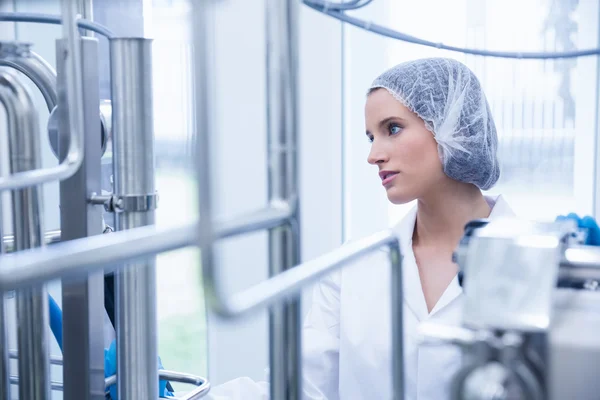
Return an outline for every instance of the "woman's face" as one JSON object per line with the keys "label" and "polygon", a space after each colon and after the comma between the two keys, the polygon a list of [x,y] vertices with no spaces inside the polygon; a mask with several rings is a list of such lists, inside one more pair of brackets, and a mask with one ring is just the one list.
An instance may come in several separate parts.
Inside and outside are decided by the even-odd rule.
{"label": "woman's face", "polygon": [[431,132],[426,129],[423,120],[409,110],[397,100],[385,89],[379,89],[374,91],[368,96],[365,108],[366,134],[372,144],[368,162],[378,167],[378,171],[389,200],[395,204],[403,204],[426,196],[438,185],[443,184],[447,178],[443,171],[442,165],[438,152],[438,146]]}

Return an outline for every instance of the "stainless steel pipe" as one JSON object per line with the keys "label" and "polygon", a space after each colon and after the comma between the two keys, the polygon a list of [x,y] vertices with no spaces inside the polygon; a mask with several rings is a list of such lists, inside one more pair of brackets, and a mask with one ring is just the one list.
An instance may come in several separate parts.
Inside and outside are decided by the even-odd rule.
{"label": "stainless steel pipe", "polygon": [[[44,241],[46,245],[58,243],[61,241],[61,230],[52,230],[50,231],[46,231],[44,235]],[[4,253],[7,254],[15,252],[15,240],[14,235],[6,235],[2,237],[2,243],[4,247]]]}
{"label": "stainless steel pipe", "polygon": [[[116,38],[110,40],[112,95],[114,196],[144,196],[150,198],[155,195],[154,168],[152,77],[152,40],[143,38]],[[129,264],[115,275],[118,388],[120,398],[145,400],[158,397],[158,373],[155,257],[149,257],[145,260]],[[154,209],[126,209],[116,213],[116,231],[154,224]]]}
{"label": "stainless steel pipe", "polygon": [[[20,378],[19,395],[20,399],[43,400],[49,399],[50,393],[49,370],[49,355],[47,346],[48,302],[46,290],[44,286],[21,289],[16,293],[16,299],[19,360],[19,374]],[[37,113],[30,95],[15,73],[11,71],[4,71],[0,76],[0,100],[6,108],[8,121],[9,169],[12,174],[40,169],[41,157],[37,126]],[[43,237],[41,195],[36,185],[25,189],[13,190],[11,194],[13,217],[13,227],[15,238],[15,247],[17,251],[43,246]]]}
{"label": "stainless steel pipe", "polygon": [[71,135],[68,156],[57,166],[49,168],[26,171],[11,174],[6,177],[0,177],[0,191],[14,189],[21,189],[51,181],[65,179],[73,175],[82,165],[84,143],[83,136],[83,105],[81,61],[81,53],[78,39],[77,10],[76,2],[69,0],[61,0],[61,8],[63,19],[63,33],[67,39],[69,64],[68,73],[68,89],[70,128]]}
{"label": "stainless steel pipe", "polygon": [[40,91],[47,105],[48,111],[52,111],[57,103],[56,76],[56,71],[42,58],[34,52],[30,50],[30,45],[28,44],[13,42],[0,42],[0,66],[6,66],[18,70],[30,79]]}
{"label": "stainless steel pipe", "polygon": [[[269,229],[269,275],[273,277],[299,264],[300,260],[300,232],[298,214],[298,139],[299,123],[298,119],[299,105],[298,80],[298,34],[299,0],[267,0],[265,4],[266,20],[266,53],[267,111],[269,202],[272,204],[286,202],[291,209],[292,215],[287,225]],[[269,313],[270,399],[300,400],[302,396],[301,334],[301,298],[297,297],[272,306]]]}

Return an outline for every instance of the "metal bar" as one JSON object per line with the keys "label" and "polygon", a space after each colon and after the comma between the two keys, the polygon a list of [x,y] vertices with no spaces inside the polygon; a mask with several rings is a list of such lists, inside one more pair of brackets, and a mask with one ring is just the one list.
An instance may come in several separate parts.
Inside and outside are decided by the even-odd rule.
{"label": "metal bar", "polygon": [[[60,382],[52,381],[51,380],[50,385],[51,390],[56,391],[62,391],[63,389],[63,384]],[[17,376],[10,376],[10,383],[14,385],[20,385],[19,377]]]}
{"label": "metal bar", "polygon": [[[292,268],[300,263],[300,250],[298,210],[298,169],[297,165],[298,139],[298,34],[299,0],[267,0],[265,4],[266,38],[267,125],[268,137],[268,157],[269,197],[270,203],[288,200],[293,216],[288,226],[269,229],[269,273],[271,277]],[[270,399],[279,399],[300,400],[302,393],[301,335],[301,307],[300,296],[270,307],[269,316]]]}
{"label": "metal bar", "polygon": [[13,68],[21,72],[31,80],[41,92],[49,111],[51,111],[57,105],[56,78],[56,71],[44,59],[34,52],[30,50],[30,45],[21,43],[9,42],[0,42],[0,66],[5,66]]}
{"label": "metal bar", "polygon": [[[50,356],[49,358],[51,366],[52,365],[62,366],[63,364],[63,359],[59,357],[55,356]],[[18,351],[14,350],[9,350],[8,355],[10,359],[18,360],[19,358]]]}
{"label": "metal bar", "polygon": [[125,268],[122,263],[197,244],[197,223],[193,222],[180,227],[163,229],[154,226],[142,227],[129,231],[115,232],[107,235],[103,235],[63,242],[41,249],[22,251],[0,257],[0,290],[11,290],[38,284],[59,278],[66,279],[85,279],[89,274],[99,271],[114,272]]}
{"label": "metal bar", "polygon": [[[92,399],[97,400],[104,400],[104,349],[103,322],[104,308],[103,273],[94,273],[80,281],[62,280],[63,337],[63,366],[64,400]],[[84,94],[85,146],[81,168],[72,176],[60,182],[61,241],[65,241],[102,234],[102,208],[89,204],[88,200],[93,193],[100,193],[101,165],[101,144],[100,127],[98,123],[99,95],[98,44],[97,39],[87,38],[76,39],[81,47]],[[65,62],[60,55],[64,54],[67,44],[64,39],[59,39],[56,45],[59,93],[58,122],[58,154],[61,161],[68,155],[70,135],[69,124],[69,110],[66,106],[65,89],[67,80]]]}
{"label": "metal bar", "polygon": [[243,234],[262,230],[275,228],[283,225],[289,221],[293,215],[292,209],[285,203],[281,202],[280,204],[236,218],[234,220],[219,224],[217,223],[215,227],[215,239],[223,239]]}
{"label": "metal bar", "polygon": [[[19,399],[46,400],[50,397],[49,366],[47,343],[48,310],[46,289],[42,286],[21,289],[16,294],[18,346],[21,357],[19,363],[19,374],[21,381],[19,388]],[[32,98],[14,71],[4,71],[0,77],[0,100],[6,108],[8,124],[9,169],[12,174],[38,169],[41,163],[41,157],[37,127],[37,115]],[[11,194],[13,217],[13,225],[16,251],[43,246],[41,194],[36,186],[25,189],[13,190]]]}
{"label": "metal bar", "polygon": [[[11,388],[9,379],[10,371],[7,330],[6,311],[5,296],[4,292],[0,292],[0,322],[3,326],[0,326],[0,400],[11,400]],[[0,211],[1,209],[1,203],[0,205]]]}
{"label": "metal bar", "polygon": [[[0,376],[0,400],[11,400],[10,368],[9,359],[9,347],[7,330],[6,309],[5,300],[6,296],[5,292],[0,291]],[[4,225],[4,210],[2,197],[0,194],[0,238],[3,237]],[[0,147],[0,159],[8,159],[9,155],[7,147],[3,142]],[[7,251],[3,241],[0,241],[0,256]]]}
{"label": "metal bar", "polygon": [[[44,234],[44,240],[46,245],[49,245],[61,242],[61,230],[52,230],[48,231]],[[6,235],[2,237],[2,243],[4,246],[4,253],[7,254],[15,252],[14,245],[14,235]]]}
{"label": "metal bar", "polygon": [[[129,195],[151,195],[155,194],[154,173],[152,75],[152,40],[143,38],[110,39],[112,96],[114,194],[118,196]],[[115,275],[118,389],[120,399],[145,399],[158,398],[158,371],[156,301],[156,277],[154,256],[132,264]],[[145,211],[125,210],[116,214],[116,230],[124,230],[154,224],[154,209]]]}
{"label": "metal bar", "polygon": [[0,191],[12,189],[20,189],[44,183],[49,181],[66,179],[75,173],[80,167],[82,162],[84,145],[83,140],[83,111],[82,78],[80,50],[78,43],[78,28],[76,14],[76,3],[70,0],[61,0],[61,6],[63,18],[63,32],[68,42],[68,56],[69,60],[68,75],[68,95],[71,112],[70,117],[70,125],[71,137],[68,155],[62,163],[54,167],[14,173],[6,177],[0,177]]}
{"label": "metal bar", "polygon": [[[176,398],[175,400],[195,400],[204,397],[210,390],[211,386],[209,381],[205,378],[189,374],[166,370],[160,370],[158,374],[160,380],[166,380],[174,382],[196,385],[196,389],[181,397]],[[117,375],[113,375],[105,378],[105,387],[108,388],[117,382]]]}

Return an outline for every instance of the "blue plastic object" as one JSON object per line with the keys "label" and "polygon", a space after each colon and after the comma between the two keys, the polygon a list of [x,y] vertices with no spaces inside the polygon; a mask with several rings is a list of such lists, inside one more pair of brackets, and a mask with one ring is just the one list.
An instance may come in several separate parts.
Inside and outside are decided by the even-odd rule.
{"label": "blue plastic object", "polygon": [[51,330],[56,340],[62,353],[63,348],[62,343],[62,311],[52,296],[48,295],[49,301],[49,308],[50,324]]}
{"label": "blue plastic object", "polygon": [[569,219],[574,220],[577,224],[578,228],[587,230],[587,236],[585,244],[595,246],[600,246],[600,228],[598,225],[596,220],[590,216],[580,217],[574,213],[569,213],[567,216],[560,215],[555,219],[558,221]]}
{"label": "blue plastic object", "polygon": [[[50,324],[51,330],[62,352],[63,348],[62,311],[51,295],[48,295],[49,305]],[[108,349],[104,349],[104,363],[105,377],[111,376],[116,374],[117,367],[116,350],[116,341],[113,341]],[[173,393],[166,389],[168,382],[162,379],[159,383],[159,396],[162,398],[167,398],[167,396],[174,396]],[[111,400],[117,400],[117,388],[116,384],[109,387]],[[159,370],[164,369],[160,357],[158,358]]]}
{"label": "blue plastic object", "polygon": [[[104,364],[105,370],[105,377],[111,376],[116,374],[117,370],[117,362],[116,341],[113,341],[110,346],[109,349],[105,349],[105,355],[104,353],[105,360]],[[172,397],[173,393],[169,392],[166,388],[168,382],[164,380],[160,380],[158,384],[159,384],[159,395],[161,398],[165,398],[168,396]],[[109,387],[110,394],[111,400],[117,400],[117,386],[116,384]],[[158,362],[159,366],[159,370],[163,368],[162,363],[159,356]]]}

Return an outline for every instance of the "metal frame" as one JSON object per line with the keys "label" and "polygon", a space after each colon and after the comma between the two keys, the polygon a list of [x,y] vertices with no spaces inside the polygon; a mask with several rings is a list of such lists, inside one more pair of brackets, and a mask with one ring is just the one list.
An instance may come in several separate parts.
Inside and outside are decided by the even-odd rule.
{"label": "metal frame", "polygon": [[[211,202],[211,156],[209,135],[212,129],[210,50],[209,41],[213,1],[193,2],[193,37],[195,45],[195,80],[197,145],[195,149],[200,219],[176,228],[160,229],[153,226],[153,209],[122,209],[117,217],[118,232],[100,236],[96,226],[98,199],[92,191],[96,186],[98,149],[91,141],[101,137],[97,133],[98,99],[81,89],[84,82],[80,53],[88,51],[78,36],[75,1],[62,0],[62,11],[67,60],[64,84],[69,104],[68,117],[61,118],[63,125],[68,121],[69,131],[61,129],[61,150],[64,160],[59,167],[14,174],[7,178],[0,178],[0,190],[34,191],[36,184],[61,179],[62,201],[77,207],[77,214],[87,222],[83,232],[65,222],[62,228],[63,241],[48,248],[24,250],[0,257],[0,291],[19,289],[29,290],[57,277],[66,282],[66,318],[87,317],[82,340],[68,339],[69,348],[84,350],[81,355],[65,352],[65,395],[80,399],[100,398],[99,370],[92,372],[98,346],[94,325],[97,317],[96,273],[118,271],[119,313],[117,328],[119,376],[104,380],[104,386],[118,379],[120,397],[147,400],[155,395],[158,377],[176,380],[177,375],[164,372],[157,374],[154,264],[153,257],[159,253],[188,246],[200,246],[206,294],[210,305],[221,316],[233,318],[270,306],[271,366],[271,399],[300,399],[302,394],[300,340],[299,299],[302,288],[368,253],[387,247],[391,263],[393,392],[395,400],[404,398],[401,252],[398,239],[392,231],[385,231],[357,241],[311,261],[300,263],[298,214],[297,137],[298,132],[297,31],[300,0],[267,0],[267,86],[269,143],[269,204],[267,208],[232,221],[222,222],[213,221]],[[152,153],[151,77],[148,41],[141,39],[111,39],[111,74],[113,78],[113,114],[116,196],[154,196]],[[213,246],[218,240],[265,229],[270,231],[270,279],[226,298],[217,277]],[[566,251],[561,266],[564,273],[584,273],[598,276],[600,268],[600,248],[574,248]],[[201,397],[208,390],[209,384],[196,378],[179,376],[203,387],[193,394]],[[82,197],[70,200],[66,194],[69,187],[75,188]],[[49,386],[48,374],[39,372],[40,380]],[[9,378],[5,369],[0,382],[5,383]],[[41,245],[42,233],[39,229],[36,243]],[[76,383],[82,374],[87,376],[83,382]],[[124,105],[135,106],[126,113]],[[17,234],[16,249],[21,250]],[[143,90],[128,91],[133,86]],[[135,285],[140,281],[144,290]]]}
{"label": "metal frame", "polygon": [[[47,335],[48,316],[47,293],[44,285],[18,289],[16,297],[18,349],[21,356],[18,366],[21,383],[19,387],[19,399],[46,400],[50,397],[48,340]],[[40,168],[41,160],[40,148],[37,136],[37,112],[34,107],[33,101],[28,91],[13,71],[6,71],[0,77],[0,101],[7,110],[8,129],[9,167],[10,173],[16,174]],[[41,194],[37,185],[21,189],[11,191],[15,247],[18,251],[43,246],[43,232],[41,216]]]}
{"label": "metal frame", "polygon": [[[63,325],[68,329],[63,329],[63,372],[64,400],[87,398],[99,400],[104,399],[104,350],[103,329],[104,297],[102,273],[89,274],[83,281],[62,280]],[[83,93],[84,103],[83,114],[86,144],[80,169],[72,176],[60,182],[60,203],[61,225],[60,240],[64,242],[74,239],[103,234],[102,208],[89,204],[87,200],[91,194],[100,192],[100,160],[101,156],[100,127],[98,123],[99,98],[98,81],[98,44],[96,39],[84,37],[76,41],[81,48],[84,89]],[[58,121],[58,153],[61,161],[68,157],[71,133],[69,123],[71,101],[65,96],[68,77],[66,62],[63,55],[67,46],[65,39],[57,40],[56,52],[57,58],[59,105],[57,109]],[[83,376],[76,376],[84,370]]]}

